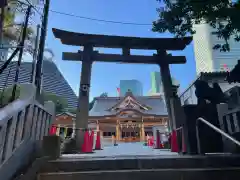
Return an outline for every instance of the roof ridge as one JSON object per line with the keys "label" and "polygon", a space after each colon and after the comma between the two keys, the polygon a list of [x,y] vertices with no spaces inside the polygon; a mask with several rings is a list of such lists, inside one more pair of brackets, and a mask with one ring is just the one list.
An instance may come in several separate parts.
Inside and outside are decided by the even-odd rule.
{"label": "roof ridge", "polygon": [[[155,95],[151,96],[133,96],[137,99],[138,98],[162,98],[162,95]],[[94,97],[97,99],[121,99],[125,98],[125,96],[117,97],[112,96],[110,97]]]}

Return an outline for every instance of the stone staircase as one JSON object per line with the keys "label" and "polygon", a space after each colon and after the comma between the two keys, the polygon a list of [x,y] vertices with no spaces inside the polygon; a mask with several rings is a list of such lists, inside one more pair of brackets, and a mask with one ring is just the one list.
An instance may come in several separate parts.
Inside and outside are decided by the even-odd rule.
{"label": "stone staircase", "polygon": [[191,156],[185,155],[163,156],[119,156],[103,158],[99,157],[88,157],[83,156],[82,158],[66,157],[60,156],[60,141],[58,136],[48,136],[49,128],[52,122],[55,118],[54,104],[51,102],[47,102],[43,105],[36,101],[35,96],[35,88],[30,84],[23,84],[23,90],[20,94],[20,98],[0,110],[0,180],[97,180],[101,179],[108,180],[141,180],[145,180],[157,178],[162,180],[240,180],[240,155],[226,154],[219,155]]}
{"label": "stone staircase", "polygon": [[209,156],[165,156],[153,157],[147,156],[131,157],[99,158],[84,158],[80,159],[72,158],[61,158],[57,160],[53,160],[49,161],[42,166],[39,171],[37,177],[38,180],[124,180],[132,180],[136,179],[139,180],[143,179],[145,180],[149,179],[172,180],[223,180],[238,180],[240,176],[240,156],[234,155],[213,155]]}

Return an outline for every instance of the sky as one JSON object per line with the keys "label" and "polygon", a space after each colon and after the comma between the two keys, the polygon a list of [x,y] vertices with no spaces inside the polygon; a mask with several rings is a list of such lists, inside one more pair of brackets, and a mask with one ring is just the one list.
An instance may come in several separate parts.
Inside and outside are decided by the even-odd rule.
{"label": "sky", "polygon": [[[173,35],[166,33],[163,34],[151,32],[151,25],[147,26],[140,26],[117,24],[107,23],[87,20],[58,14],[50,12],[46,43],[47,47],[52,49],[55,54],[54,60],[60,70],[75,92],[78,95],[80,80],[81,66],[81,62],[65,61],[62,60],[62,52],[75,52],[80,49],[80,47],[74,46],[68,46],[62,45],[60,41],[54,38],[52,31],[52,28],[58,28],[71,31],[84,33],[97,34],[144,37],[173,37]],[[113,0],[73,0],[69,1],[65,0],[51,0],[50,9],[67,13],[94,18],[116,21],[150,24],[157,19],[158,14],[155,9],[161,6],[156,0],[123,0],[119,1]],[[153,71],[160,71],[159,67],[156,65],[123,64],[111,63],[104,63],[94,62],[92,69],[90,99],[99,95],[103,92],[107,92],[109,96],[116,96],[120,80],[138,79],[143,85],[143,92],[145,96],[150,89],[150,73]],[[191,43],[184,51],[170,52],[174,55],[185,55],[187,60],[187,64],[177,65],[171,65],[171,70],[172,76],[180,82],[182,92],[196,77],[195,61],[194,58],[193,46]],[[150,55],[154,53],[153,51],[138,51],[140,50],[132,52],[135,54],[143,54]],[[113,53],[119,53],[121,50],[106,49],[108,50],[101,49],[100,52]]]}

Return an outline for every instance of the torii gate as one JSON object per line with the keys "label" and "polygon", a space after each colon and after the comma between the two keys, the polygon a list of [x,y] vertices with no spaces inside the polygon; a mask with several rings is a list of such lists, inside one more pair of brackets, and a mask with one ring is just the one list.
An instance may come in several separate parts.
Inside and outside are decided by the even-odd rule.
{"label": "torii gate", "polygon": [[[171,56],[171,54],[167,54],[167,50],[183,50],[192,41],[192,37],[178,38],[150,38],[128,37],[116,36],[100,35],[86,34],[67,31],[53,28],[52,30],[55,37],[61,40],[62,44],[76,46],[83,46],[83,51],[79,50],[78,52],[63,52],[63,60],[82,61],[82,65],[80,85],[78,107],[76,122],[76,128],[88,128],[89,104],[89,94],[92,64],[94,61],[105,62],[137,63],[150,64],[156,64],[160,66],[160,69],[166,102],[169,116],[169,123],[170,129],[176,129],[175,115],[171,108],[175,108],[176,104],[171,102],[171,98],[173,98],[172,81],[169,66],[169,64],[183,64],[187,62],[185,56]],[[117,48],[122,48],[122,54],[105,54],[94,51],[94,47]],[[129,54],[131,49],[157,50],[157,53],[152,56],[134,55]],[[77,133],[77,145],[79,148],[83,141],[83,133]]]}

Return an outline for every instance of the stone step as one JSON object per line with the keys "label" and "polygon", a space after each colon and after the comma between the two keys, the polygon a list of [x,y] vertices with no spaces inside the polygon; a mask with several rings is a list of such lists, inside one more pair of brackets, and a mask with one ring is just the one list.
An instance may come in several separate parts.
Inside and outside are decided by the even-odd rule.
{"label": "stone step", "polygon": [[38,180],[151,180],[157,179],[164,180],[215,180],[213,179],[220,180],[239,180],[240,174],[240,168],[202,168],[200,169],[153,169],[131,170],[124,170],[92,171],[79,172],[47,173],[42,173],[38,175]]}
{"label": "stone step", "polygon": [[41,169],[40,172],[72,172],[85,171],[116,170],[149,169],[179,169],[196,168],[194,169],[201,168],[215,168],[236,167],[240,167],[240,156],[232,155],[212,155],[210,156],[172,156],[150,157],[135,157],[129,158],[124,157],[112,158],[84,158],[80,159],[72,158],[61,159],[47,162]]}

